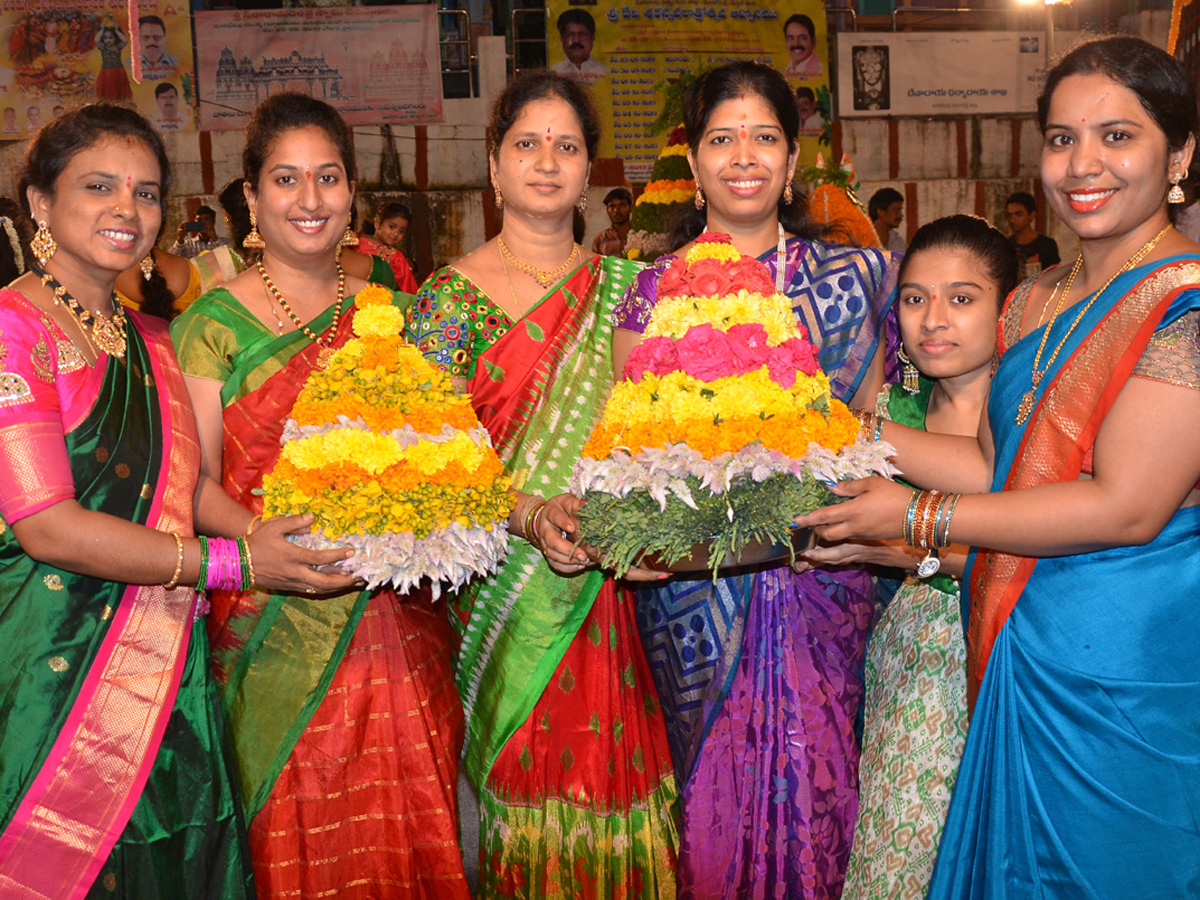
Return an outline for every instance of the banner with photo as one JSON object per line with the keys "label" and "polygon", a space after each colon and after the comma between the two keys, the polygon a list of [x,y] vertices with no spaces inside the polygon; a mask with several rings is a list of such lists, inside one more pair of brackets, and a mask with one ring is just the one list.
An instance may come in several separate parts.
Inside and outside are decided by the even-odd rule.
{"label": "banner with photo", "polygon": [[1044,77],[1046,34],[1039,32],[937,32],[881,33],[847,32],[838,34],[838,117],[859,117],[1028,114],[1034,110]]}
{"label": "banner with photo", "polygon": [[188,5],[183,2],[139,2],[137,27],[141,58],[141,83],[132,78],[129,5],[123,0],[54,0],[50,2],[4,0],[0,8],[0,32],[5,38],[0,73],[0,140],[22,140],[64,111],[92,102],[103,101],[132,105],[163,131],[195,131],[195,81]]}
{"label": "banner with photo", "polygon": [[431,4],[405,6],[353,7],[210,11],[195,13],[197,58],[200,78],[200,117],[203,130],[237,130],[245,127],[249,115],[258,102],[280,91],[297,90],[330,102],[350,125],[427,123],[442,121],[442,92],[435,5]]}
{"label": "banner with photo", "polygon": [[823,0],[750,0],[708,0],[703,5],[667,4],[659,0],[583,3],[566,0],[549,0],[549,60],[551,69],[590,85],[603,122],[600,156],[623,158],[628,181],[646,181],[666,137],[651,135],[648,128],[660,112],[660,96],[654,86],[683,72],[748,57],[769,63],[784,73],[799,93],[804,118],[800,165],[812,165],[823,137],[828,144],[829,97],[828,44]]}

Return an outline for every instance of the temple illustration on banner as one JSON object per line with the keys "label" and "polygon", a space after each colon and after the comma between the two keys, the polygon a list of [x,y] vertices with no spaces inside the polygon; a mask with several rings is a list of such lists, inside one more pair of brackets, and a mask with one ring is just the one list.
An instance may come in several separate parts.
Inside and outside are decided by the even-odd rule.
{"label": "temple illustration on banner", "polygon": [[372,53],[364,88],[367,100],[394,100],[395,90],[428,92],[432,87],[434,71],[427,63],[425,52],[421,51],[410,56],[403,43],[399,39],[393,40],[386,56],[382,50]]}
{"label": "temple illustration on banner", "polygon": [[328,63],[323,52],[317,56],[303,56],[297,49],[284,57],[261,57],[261,64],[257,68],[247,54],[240,61],[236,59],[233,50],[226,45],[221,52],[215,75],[216,95],[217,101],[252,100],[256,103],[272,93],[272,85],[276,83],[275,93],[288,89],[289,83],[302,82],[307,84],[309,94],[316,96],[315,85],[320,82],[322,99],[350,100],[354,98],[345,92],[343,76],[338,68]]}

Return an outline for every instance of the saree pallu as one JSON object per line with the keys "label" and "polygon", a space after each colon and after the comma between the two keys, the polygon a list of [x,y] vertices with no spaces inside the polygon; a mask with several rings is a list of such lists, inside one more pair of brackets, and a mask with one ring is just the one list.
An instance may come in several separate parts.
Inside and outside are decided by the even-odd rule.
{"label": "saree pallu", "polygon": [[[982,681],[932,883],[930,898],[1176,898],[1200,896],[1200,682],[1195,663],[1200,627],[1195,607],[1200,588],[1200,507],[1180,508],[1155,539],[1144,545],[1040,560],[981,552],[969,568],[971,662]],[[1029,286],[1014,295],[1015,312],[1005,314],[1001,345],[1010,344],[995,375],[988,411],[996,441],[995,491],[1076,479],[1107,413],[1155,330],[1200,307],[1200,259],[1178,257],[1132,270],[1112,283],[1112,300],[1087,311],[1043,380],[1033,412],[1024,428],[1014,424],[1015,410],[1031,384],[1031,368],[1041,330],[1015,341]],[[1054,346],[1076,316],[1078,304],[1062,314],[1047,342]]]}
{"label": "saree pallu", "polygon": [[[841,892],[857,812],[858,744],[854,728],[862,696],[862,668],[867,636],[877,605],[870,577],[862,569],[815,570],[796,575],[787,565],[709,581],[675,580],[664,587],[638,590],[638,625],[664,709],[675,769],[683,785],[679,893],[680,898],[742,897],[837,898]],[[870,362],[881,348],[893,370],[898,334],[893,315],[896,268],[890,254],[792,238],[786,246],[784,284],[799,321],[807,327],[836,396],[847,400],[860,387]],[[642,331],[653,307],[663,263],[642,273],[620,309],[622,327]],[[774,250],[760,257],[773,275],[778,264]]]}
{"label": "saree pallu", "polygon": [[[909,574],[874,627],[866,656],[863,741],[859,782],[859,807],[843,900],[925,900],[962,752],[967,728],[966,689],[966,651],[957,578],[941,572],[925,580]],[[876,409],[880,416],[923,431],[933,382],[921,377],[919,393],[913,395],[894,384],[880,393]]]}
{"label": "saree pallu", "polygon": [[[550,569],[541,554],[524,541],[510,537],[509,556],[498,573],[459,595],[455,623],[461,642],[457,673],[468,719],[465,764],[481,801],[481,896],[658,898],[673,896],[677,835],[670,808],[676,797],[665,732],[645,657],[637,640],[632,598],[597,571],[564,579]],[[638,267],[623,259],[594,257],[570,275],[482,354],[470,385],[473,405],[520,489],[549,497],[566,490],[573,464],[600,413],[611,380],[612,308]]]}
{"label": "saree pallu", "polygon": [[[223,724],[208,665],[207,636],[196,614],[196,591],[114,583],[62,570],[25,555],[8,525],[0,524],[0,781],[0,895],[54,898],[237,898],[253,896],[245,833],[225,751]],[[0,296],[3,337],[0,436],[6,515],[15,520],[73,497],[83,508],[185,536],[192,535],[192,501],[199,469],[199,449],[190,404],[162,323],[130,312],[124,361],[102,355],[93,370],[52,322],[13,291]]]}
{"label": "saree pallu", "polygon": [[[336,896],[343,898],[466,898],[468,893],[457,842],[457,760],[462,738],[462,714],[452,678],[451,634],[444,612],[424,596],[401,597],[390,591],[352,593],[323,600],[259,592],[218,592],[213,595],[212,635],[215,668],[229,715],[239,775],[250,819],[250,842],[259,897]],[[177,322],[175,332],[185,372],[205,373],[213,355],[227,354],[233,365],[224,382],[224,488],[236,501],[260,513],[262,476],[272,470],[280,452],[279,438],[295,400],[316,363],[317,347],[299,332],[271,335],[229,292],[220,289],[197,301]],[[354,307],[349,305],[338,323],[334,347],[350,338]],[[308,326],[319,335],[330,330],[333,316],[328,310]]]}

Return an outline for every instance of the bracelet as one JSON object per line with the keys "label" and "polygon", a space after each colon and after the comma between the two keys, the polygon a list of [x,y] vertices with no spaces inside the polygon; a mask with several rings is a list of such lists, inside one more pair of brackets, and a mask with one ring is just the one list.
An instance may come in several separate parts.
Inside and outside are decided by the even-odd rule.
{"label": "bracelet", "polygon": [[255,515],[250,521],[244,534],[245,537],[249,537],[252,533],[257,524],[261,524],[263,520],[262,515]]}
{"label": "bracelet", "polygon": [[207,583],[209,566],[209,542],[206,536],[201,535],[198,539],[200,546],[200,567],[195,587],[199,591],[204,591],[208,589]]}
{"label": "bracelet", "polygon": [[913,525],[917,503],[919,502],[921,495],[919,491],[914,490],[911,495],[905,514],[903,525],[903,538],[905,543],[910,546],[915,546],[913,534]]}
{"label": "bracelet", "polygon": [[537,534],[537,527],[542,512],[547,505],[547,501],[542,500],[535,505],[527,516],[527,522],[526,541],[536,548],[539,552],[543,552],[543,546]]}
{"label": "bracelet", "polygon": [[539,495],[534,494],[529,496],[523,518],[522,535],[528,540],[531,530],[531,524],[533,516],[536,512],[539,503],[545,503]]}
{"label": "bracelet", "polygon": [[251,556],[247,541],[245,537],[241,537],[236,540],[240,558],[241,580],[240,590],[249,590],[253,588],[255,580]]}
{"label": "bracelet", "polygon": [[918,498],[914,514],[914,524],[912,530],[912,547],[928,550],[929,546],[925,531],[928,515],[928,510],[934,495],[930,492],[921,492]]}
{"label": "bracelet", "polygon": [[176,543],[177,555],[176,565],[171,579],[162,585],[167,591],[174,590],[178,585],[182,573],[184,553],[184,546],[182,537],[176,533],[172,533]]}
{"label": "bracelet", "polygon": [[532,522],[533,530],[533,537],[539,550],[543,549],[542,544],[538,535],[538,529],[541,518],[548,506],[548,502],[544,501],[538,505],[534,513]]}
{"label": "bracelet", "polygon": [[881,438],[882,428],[884,419],[876,413],[865,409],[854,409],[850,411],[858,420],[861,426],[860,435],[871,434],[871,440],[878,442]]}
{"label": "bracelet", "polygon": [[951,519],[958,502],[961,498],[961,494],[951,494],[941,525],[941,539],[938,545],[943,548],[949,547],[951,543],[950,536],[950,527]]}

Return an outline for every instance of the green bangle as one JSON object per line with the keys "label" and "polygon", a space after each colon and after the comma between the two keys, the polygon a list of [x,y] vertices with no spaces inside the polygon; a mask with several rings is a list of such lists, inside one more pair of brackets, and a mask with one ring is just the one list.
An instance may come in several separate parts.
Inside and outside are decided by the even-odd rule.
{"label": "green bangle", "polygon": [[200,546],[200,567],[196,583],[196,588],[199,592],[207,590],[207,578],[209,563],[209,549],[207,537],[202,535],[198,538]]}
{"label": "green bangle", "polygon": [[238,590],[248,590],[252,585],[252,577],[250,573],[249,562],[249,554],[245,538],[240,536],[237,540],[239,555],[241,575],[241,583]]}

